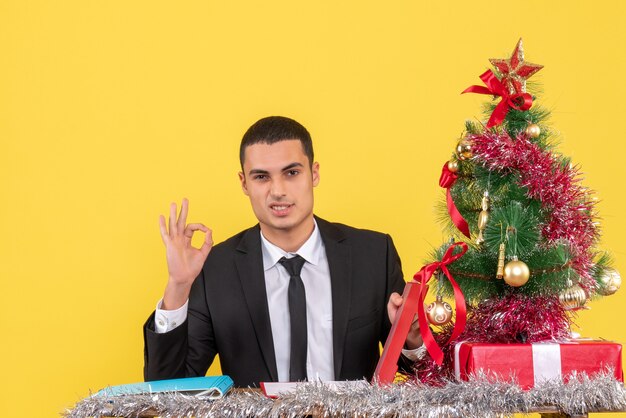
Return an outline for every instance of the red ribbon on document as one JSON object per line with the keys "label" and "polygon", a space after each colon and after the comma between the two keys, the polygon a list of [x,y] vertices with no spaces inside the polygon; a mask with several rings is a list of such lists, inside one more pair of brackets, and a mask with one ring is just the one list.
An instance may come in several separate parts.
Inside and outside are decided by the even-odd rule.
{"label": "red ribbon on document", "polygon": [[[418,319],[420,326],[420,331],[425,347],[435,362],[440,366],[443,362],[444,356],[440,347],[434,338],[426,319],[424,306],[424,302],[428,289],[428,282],[436,270],[440,269],[446,276],[449,280],[453,288],[456,308],[456,318],[452,334],[447,342],[453,341],[461,334],[465,327],[467,314],[465,299],[463,294],[458,284],[448,270],[447,266],[461,257],[468,251],[468,245],[464,242],[456,242],[449,247],[440,261],[429,264],[424,267],[414,275],[414,281],[419,283]],[[454,249],[458,247],[462,248],[460,252],[453,255]]]}
{"label": "red ribbon on document", "polygon": [[[443,361],[443,352],[436,342],[426,321],[424,309],[424,300],[428,290],[428,282],[434,272],[439,268],[447,276],[453,286],[456,305],[456,320],[450,341],[456,339],[464,329],[466,321],[466,306],[464,297],[458,285],[449,272],[446,266],[464,255],[468,248],[467,243],[458,242],[453,244],[448,248],[441,261],[435,262],[425,266],[414,276],[414,280],[406,284],[403,294],[403,304],[398,310],[393,324],[384,346],[383,352],[377,365],[374,375],[374,381],[383,384],[393,383],[397,369],[397,363],[407,336],[416,313],[420,324],[420,332],[426,348],[434,360],[440,365]],[[461,247],[462,251],[453,255],[455,247]]]}

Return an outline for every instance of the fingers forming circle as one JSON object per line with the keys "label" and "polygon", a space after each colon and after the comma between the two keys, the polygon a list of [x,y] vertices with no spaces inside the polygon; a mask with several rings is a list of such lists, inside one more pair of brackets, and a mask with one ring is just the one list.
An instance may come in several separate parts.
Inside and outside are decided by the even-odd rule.
{"label": "fingers forming circle", "polygon": [[206,233],[210,230],[206,227],[206,226],[200,223],[190,223],[185,227],[184,232],[185,237],[190,238],[192,238],[194,232],[199,230]]}

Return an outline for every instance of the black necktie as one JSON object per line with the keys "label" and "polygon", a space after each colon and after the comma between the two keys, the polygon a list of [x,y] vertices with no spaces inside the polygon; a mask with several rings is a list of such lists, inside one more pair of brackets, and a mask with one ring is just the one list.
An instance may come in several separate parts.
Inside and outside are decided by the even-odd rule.
{"label": "black necktie", "polygon": [[301,381],[307,379],[306,361],[307,359],[307,330],[306,307],[306,298],[304,285],[300,275],[305,260],[297,254],[295,257],[288,259],[283,256],[279,261],[285,268],[290,275],[290,280],[288,290],[288,298],[290,317],[291,338],[290,357],[290,381]]}

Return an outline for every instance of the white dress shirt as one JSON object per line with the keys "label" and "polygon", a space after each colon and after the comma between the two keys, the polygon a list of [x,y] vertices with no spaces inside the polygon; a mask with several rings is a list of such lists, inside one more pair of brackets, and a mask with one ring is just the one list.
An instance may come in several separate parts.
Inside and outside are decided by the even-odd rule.
{"label": "white dress shirt", "polygon": [[265,282],[274,347],[279,381],[289,381],[290,349],[290,317],[288,303],[288,289],[290,276],[286,269],[278,262],[282,257],[291,258],[297,254],[306,259],[300,275],[304,284],[306,296],[307,330],[307,375],[309,380],[333,381],[335,377],[334,372],[332,322],[332,295],[329,266],[323,242],[316,224],[315,229],[307,241],[294,253],[288,253],[271,243],[261,233],[263,260],[263,266],[265,273]]}

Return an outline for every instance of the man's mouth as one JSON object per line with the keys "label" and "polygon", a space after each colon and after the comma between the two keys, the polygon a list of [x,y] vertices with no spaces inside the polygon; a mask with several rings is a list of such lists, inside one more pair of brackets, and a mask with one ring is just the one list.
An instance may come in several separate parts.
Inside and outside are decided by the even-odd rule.
{"label": "man's mouth", "polygon": [[284,216],[288,214],[293,204],[271,204],[270,207],[273,213],[277,216]]}

